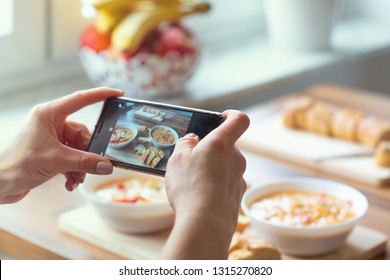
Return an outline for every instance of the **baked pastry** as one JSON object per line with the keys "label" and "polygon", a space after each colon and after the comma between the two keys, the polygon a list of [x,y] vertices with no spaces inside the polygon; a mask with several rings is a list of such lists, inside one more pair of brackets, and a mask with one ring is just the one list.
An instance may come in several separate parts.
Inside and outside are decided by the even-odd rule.
{"label": "baked pastry", "polygon": [[[390,167],[390,121],[372,116],[366,116],[360,111],[350,108],[341,108],[328,103],[322,102],[306,96],[290,98],[285,104],[284,109],[283,121],[285,126],[291,128],[300,129],[322,135],[334,137],[350,141],[358,142],[362,144],[373,148],[377,147],[375,154],[375,158],[377,165],[384,167]],[[240,228],[241,224],[238,224],[238,231]]]}
{"label": "baked pastry", "polygon": [[229,253],[233,251],[242,249],[246,247],[246,242],[243,237],[242,239],[241,236],[241,232],[235,231],[232,237],[232,239],[229,248]]}
{"label": "baked pastry", "polygon": [[314,105],[315,102],[312,98],[304,96],[299,96],[301,97],[292,98],[288,100],[285,104],[284,109],[284,115],[283,121],[285,126],[288,127],[298,129],[304,129],[305,125],[305,116],[306,112],[310,107]]}
{"label": "baked pastry", "polygon": [[140,144],[146,145],[150,145],[150,138],[148,137],[138,137],[137,142]]}
{"label": "baked pastry", "polygon": [[138,129],[138,136],[141,137],[149,137],[149,129],[145,126],[140,126]]}
{"label": "baked pastry", "polygon": [[241,214],[239,214],[237,223],[236,230],[238,232],[242,232],[248,227],[250,223],[250,219],[246,216]]}
{"label": "baked pastry", "polygon": [[305,130],[309,131],[323,135],[330,136],[332,135],[332,127],[333,115],[336,108],[328,104],[320,102],[317,102],[307,110],[305,115],[304,126]]}
{"label": "baked pastry", "polygon": [[134,151],[137,156],[142,156],[142,155],[146,150],[145,146],[144,146],[140,144],[139,144],[135,146]]}
{"label": "baked pastry", "polygon": [[358,141],[358,130],[361,122],[364,117],[363,113],[359,111],[349,108],[344,108],[336,111],[334,113],[332,121],[332,133],[331,131],[332,136],[346,140],[353,141]]}
{"label": "baked pastry", "polygon": [[372,147],[376,147],[380,141],[386,140],[390,140],[390,122],[376,117],[368,117],[364,118],[361,122],[359,126],[358,133],[358,138],[361,143],[368,146]]}
{"label": "baked pastry", "polygon": [[390,167],[390,141],[381,141],[376,149],[375,154],[375,160],[377,164],[378,165],[384,167]]}
{"label": "baked pastry", "polygon": [[161,150],[160,150],[155,147],[151,146],[143,152],[141,156],[139,158],[141,162],[150,166],[153,168],[155,168],[162,160],[165,156],[165,153]]}
{"label": "baked pastry", "polygon": [[233,235],[231,246],[230,246],[228,259],[231,260],[276,260],[281,259],[281,255],[277,248],[270,242],[262,239],[256,236],[248,234],[241,234],[237,232]]}

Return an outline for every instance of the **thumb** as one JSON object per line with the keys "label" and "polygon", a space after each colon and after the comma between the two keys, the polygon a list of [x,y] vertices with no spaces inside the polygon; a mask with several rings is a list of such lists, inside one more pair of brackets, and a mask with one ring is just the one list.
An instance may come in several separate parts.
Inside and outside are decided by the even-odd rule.
{"label": "thumb", "polygon": [[185,151],[186,150],[191,150],[197,145],[199,141],[199,137],[195,134],[194,133],[190,133],[186,135],[178,140],[175,146],[174,150],[174,154],[177,154]]}
{"label": "thumb", "polygon": [[95,174],[102,174],[100,175],[111,174],[113,171],[113,166],[111,162],[106,158],[97,154],[91,153],[70,148],[67,148],[64,153],[65,155],[62,160],[60,164],[60,168],[62,173],[71,172],[77,172]]}

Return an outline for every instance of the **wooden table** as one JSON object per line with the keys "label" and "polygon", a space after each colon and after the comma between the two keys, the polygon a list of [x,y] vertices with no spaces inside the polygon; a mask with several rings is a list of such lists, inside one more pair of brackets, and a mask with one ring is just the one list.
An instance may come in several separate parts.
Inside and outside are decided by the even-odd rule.
{"label": "wooden table", "polygon": [[[75,207],[83,205],[85,202],[77,190],[71,193],[65,191],[64,184],[65,180],[59,175],[33,191],[25,198],[16,204],[0,206],[0,251],[18,259],[120,259],[120,257],[114,254],[96,247],[62,232],[58,229],[58,218],[60,214]],[[367,196],[370,205],[367,215],[361,220],[360,225],[379,231],[390,237],[390,188],[379,188],[368,185],[344,180],[285,163],[250,152],[242,151],[247,160],[247,170],[244,176],[249,184],[254,185],[272,179],[289,176],[311,176],[327,178],[345,182],[359,189]],[[390,243],[387,243],[387,252],[378,258],[390,259]],[[265,113],[269,110],[268,106],[255,107],[257,113]]]}

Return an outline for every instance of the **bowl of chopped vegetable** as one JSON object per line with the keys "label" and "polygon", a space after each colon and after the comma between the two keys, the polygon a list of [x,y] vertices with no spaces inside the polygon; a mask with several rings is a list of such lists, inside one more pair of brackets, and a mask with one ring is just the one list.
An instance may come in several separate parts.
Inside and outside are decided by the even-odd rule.
{"label": "bowl of chopped vegetable", "polygon": [[115,168],[113,173],[107,176],[95,175],[88,175],[85,181],[79,188],[82,195],[89,203],[104,223],[111,228],[123,232],[135,234],[151,233],[161,231],[172,226],[174,221],[174,213],[168,201],[165,189],[165,183],[163,178],[127,170]]}

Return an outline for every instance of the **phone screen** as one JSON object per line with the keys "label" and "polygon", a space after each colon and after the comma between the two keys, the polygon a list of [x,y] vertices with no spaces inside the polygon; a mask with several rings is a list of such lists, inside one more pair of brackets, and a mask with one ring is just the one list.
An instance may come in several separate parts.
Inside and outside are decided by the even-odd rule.
{"label": "phone screen", "polygon": [[103,155],[113,162],[113,164],[121,167],[137,169],[143,171],[148,171],[157,174],[165,174],[167,162],[173,151],[175,145],[179,138],[190,132],[194,132],[201,138],[202,138],[222,123],[223,119],[222,114],[175,106],[172,107],[168,105],[144,102],[131,101],[120,98],[107,100],[103,109],[90,144],[88,150]]}

